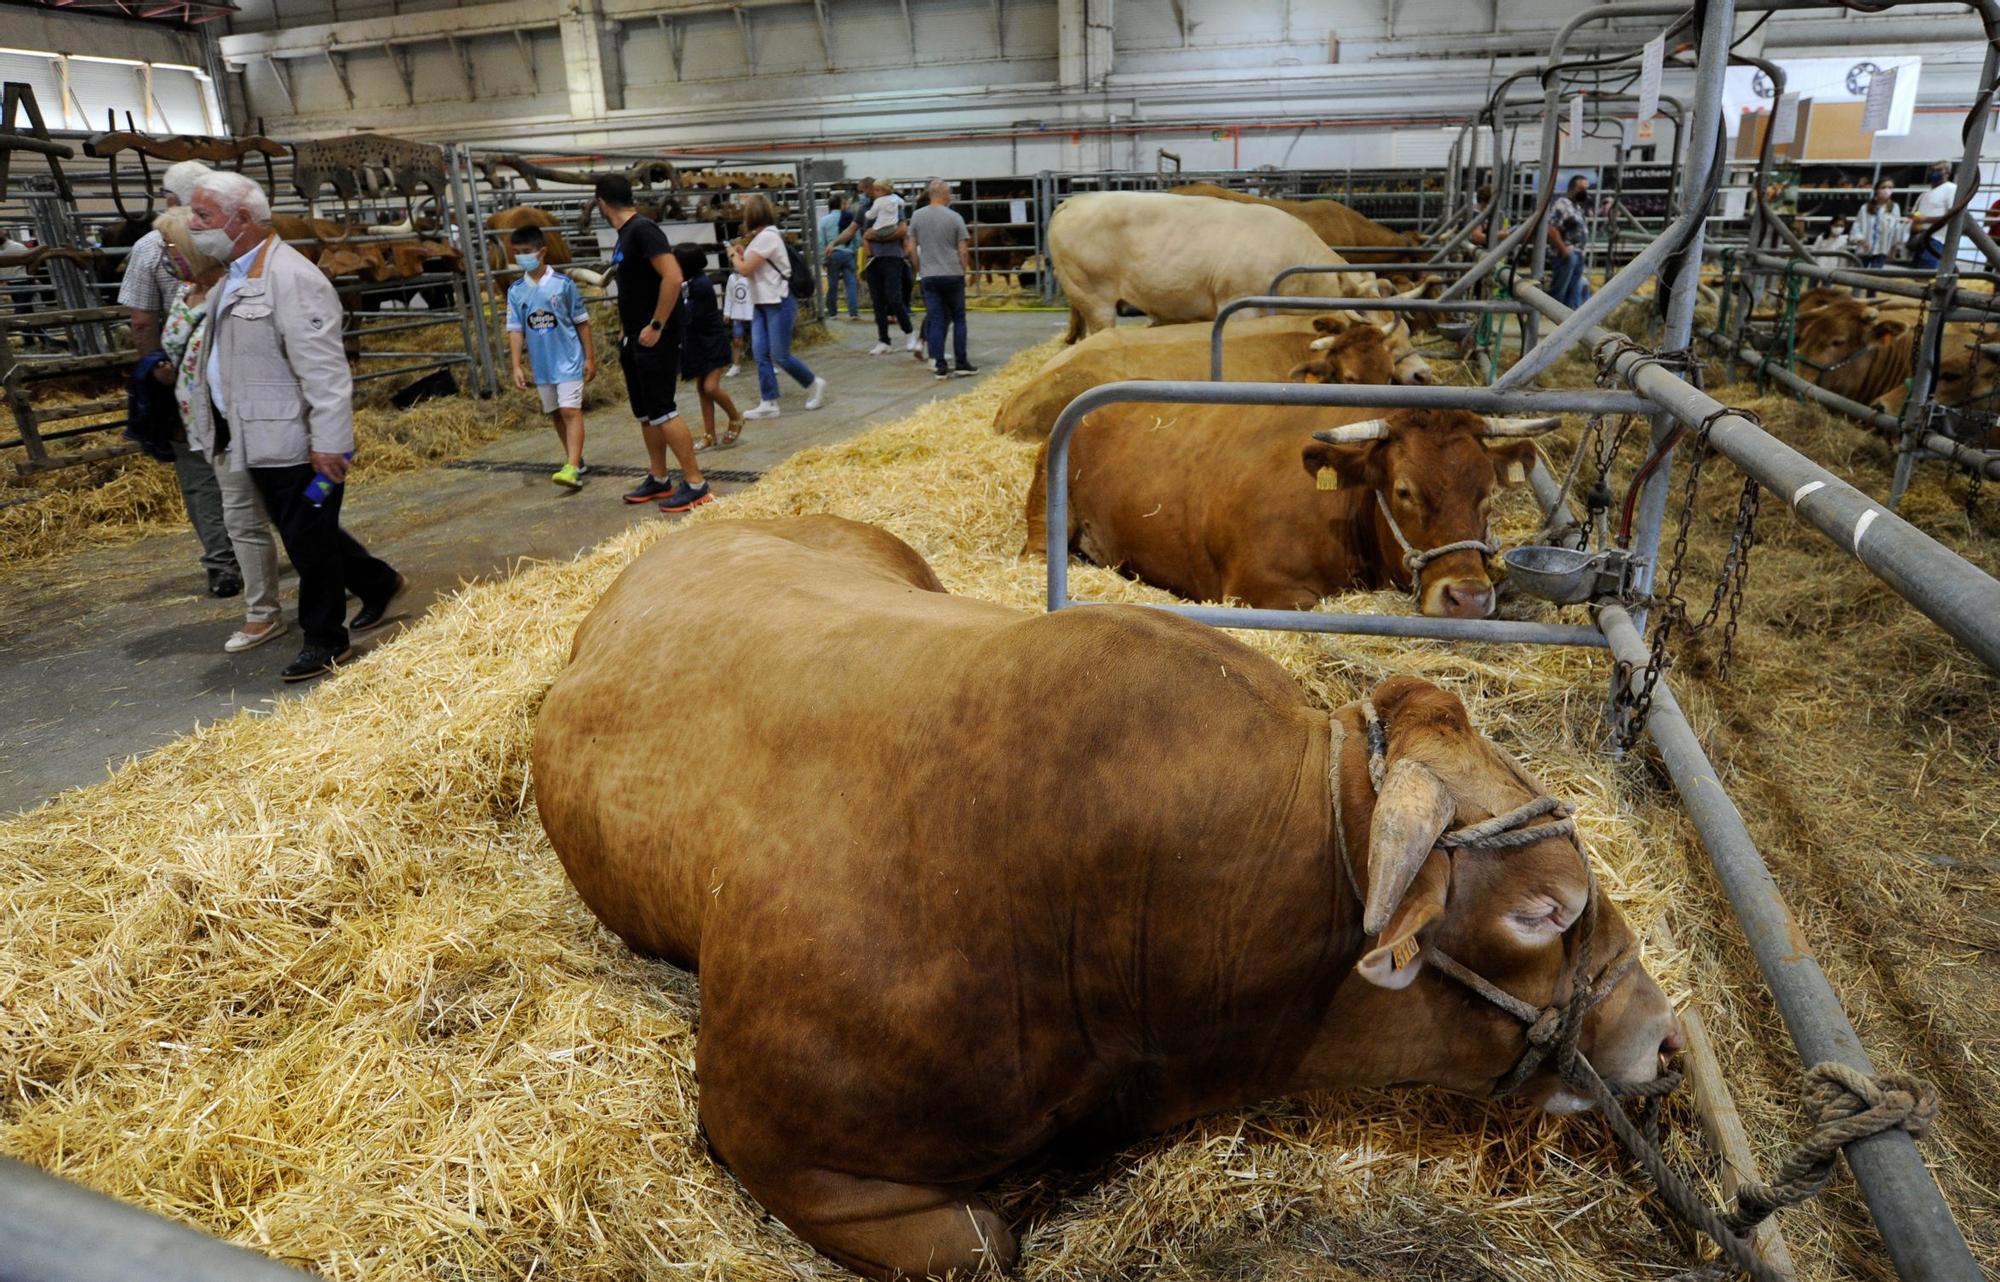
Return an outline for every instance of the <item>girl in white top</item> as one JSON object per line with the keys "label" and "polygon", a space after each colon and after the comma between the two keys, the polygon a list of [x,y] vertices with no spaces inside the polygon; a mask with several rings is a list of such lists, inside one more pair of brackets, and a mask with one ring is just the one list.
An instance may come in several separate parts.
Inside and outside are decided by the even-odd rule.
{"label": "girl in white top", "polygon": [[789,350],[797,313],[797,300],[790,288],[791,261],[788,249],[775,226],[775,213],[767,197],[755,192],[742,201],[746,229],[751,237],[746,247],[729,246],[732,269],[749,280],[753,315],[751,321],[752,348],[758,367],[760,404],[743,414],[746,419],[770,418],[779,415],[777,371],[780,367],[808,391],[805,409],[819,409],[827,384]]}
{"label": "girl in white top", "polygon": [[[749,279],[739,272],[732,271],[725,286],[723,314],[730,324],[732,333],[732,362],[725,375],[731,378],[739,373],[745,346],[750,337],[750,324],[754,314]],[[730,250],[733,263],[735,254],[742,246],[734,243]]]}

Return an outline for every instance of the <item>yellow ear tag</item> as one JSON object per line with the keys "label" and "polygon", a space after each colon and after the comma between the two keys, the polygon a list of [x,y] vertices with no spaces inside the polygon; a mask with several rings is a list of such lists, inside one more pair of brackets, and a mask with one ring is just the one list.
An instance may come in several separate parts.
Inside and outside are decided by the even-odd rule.
{"label": "yellow ear tag", "polygon": [[1332,467],[1321,467],[1316,474],[1316,488],[1321,491],[1333,491],[1340,488],[1337,470]]}
{"label": "yellow ear tag", "polygon": [[1393,945],[1391,953],[1394,969],[1399,971],[1407,967],[1420,951],[1418,941],[1412,936],[1404,939]]}
{"label": "yellow ear tag", "polygon": [[1506,479],[1509,485],[1521,485],[1526,479],[1526,470],[1523,464],[1518,461],[1510,461],[1507,468]]}

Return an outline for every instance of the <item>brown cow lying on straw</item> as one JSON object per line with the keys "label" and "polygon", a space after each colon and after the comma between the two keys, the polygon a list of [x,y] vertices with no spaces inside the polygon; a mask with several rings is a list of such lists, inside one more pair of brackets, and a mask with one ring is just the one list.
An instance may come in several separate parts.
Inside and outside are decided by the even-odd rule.
{"label": "brown cow lying on straw", "polygon": [[[1495,489],[1523,483],[1535,460],[1535,445],[1520,437],[1554,428],[1558,419],[1509,424],[1458,411],[1403,411],[1357,424],[1370,411],[1296,407],[1173,406],[1136,403],[1107,406],[1086,416],[1071,439],[1067,530],[1070,548],[1088,559],[1195,601],[1236,600],[1257,608],[1308,609],[1339,590],[1393,586],[1411,589],[1424,615],[1483,619],[1496,603],[1486,558],[1497,552],[1488,521]],[[1047,556],[1047,445],[1038,454],[1026,505],[1028,534],[1023,554]]]}
{"label": "brown cow lying on straw", "polygon": [[[1519,829],[1510,849],[1488,849],[1466,827],[1523,809],[1542,789],[1470,726],[1458,698],[1417,678],[1395,677],[1328,718],[1277,663],[1216,630],[1143,608],[1105,606],[1040,616],[945,592],[918,553],[878,527],[820,516],[701,525],[661,541],[628,567],[577,631],[571,663],[543,704],[533,748],[535,794],[547,835],[586,904],[631,947],[701,973],[700,1112],[705,1135],[755,1198],[819,1250],[872,1277],[932,1276],[1015,1260],[1015,1235],[977,1196],[986,1184],[1058,1148],[1119,1142],[1249,1102],[1322,1087],[1426,1082],[1482,1096],[1510,1086],[1552,1110],[1583,1107],[1525,1052],[1524,1028],[1447,977],[1460,968],[1535,1006],[1604,985],[1583,1019],[1581,1049],[1615,1083],[1651,1082],[1679,1034],[1622,916],[1593,887],[1574,835]],[[663,782],[660,762],[699,757],[700,781]],[[631,698],[636,671],[666,682],[658,701]]]}

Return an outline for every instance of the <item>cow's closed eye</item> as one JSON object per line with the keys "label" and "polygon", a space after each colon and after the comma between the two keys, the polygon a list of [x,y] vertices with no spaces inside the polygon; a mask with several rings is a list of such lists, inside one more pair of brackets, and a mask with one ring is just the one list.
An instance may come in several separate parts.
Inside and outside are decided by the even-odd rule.
{"label": "cow's closed eye", "polygon": [[1505,921],[1511,931],[1526,943],[1541,943],[1559,936],[1575,923],[1578,913],[1550,896],[1538,896],[1507,914]]}

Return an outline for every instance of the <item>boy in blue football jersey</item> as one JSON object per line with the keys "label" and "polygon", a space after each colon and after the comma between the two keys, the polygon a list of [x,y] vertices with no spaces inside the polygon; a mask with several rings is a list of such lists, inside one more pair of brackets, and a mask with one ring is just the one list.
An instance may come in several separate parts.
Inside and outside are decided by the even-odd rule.
{"label": "boy in blue football jersey", "polygon": [[568,460],[551,478],[554,483],[572,489],[580,488],[584,437],[583,386],[597,374],[588,313],[573,280],[546,265],[546,238],[540,227],[530,226],[514,229],[509,237],[515,260],[524,273],[508,290],[507,329],[514,385],[525,392],[530,384],[522,363],[525,346],[541,403],[565,449]]}

